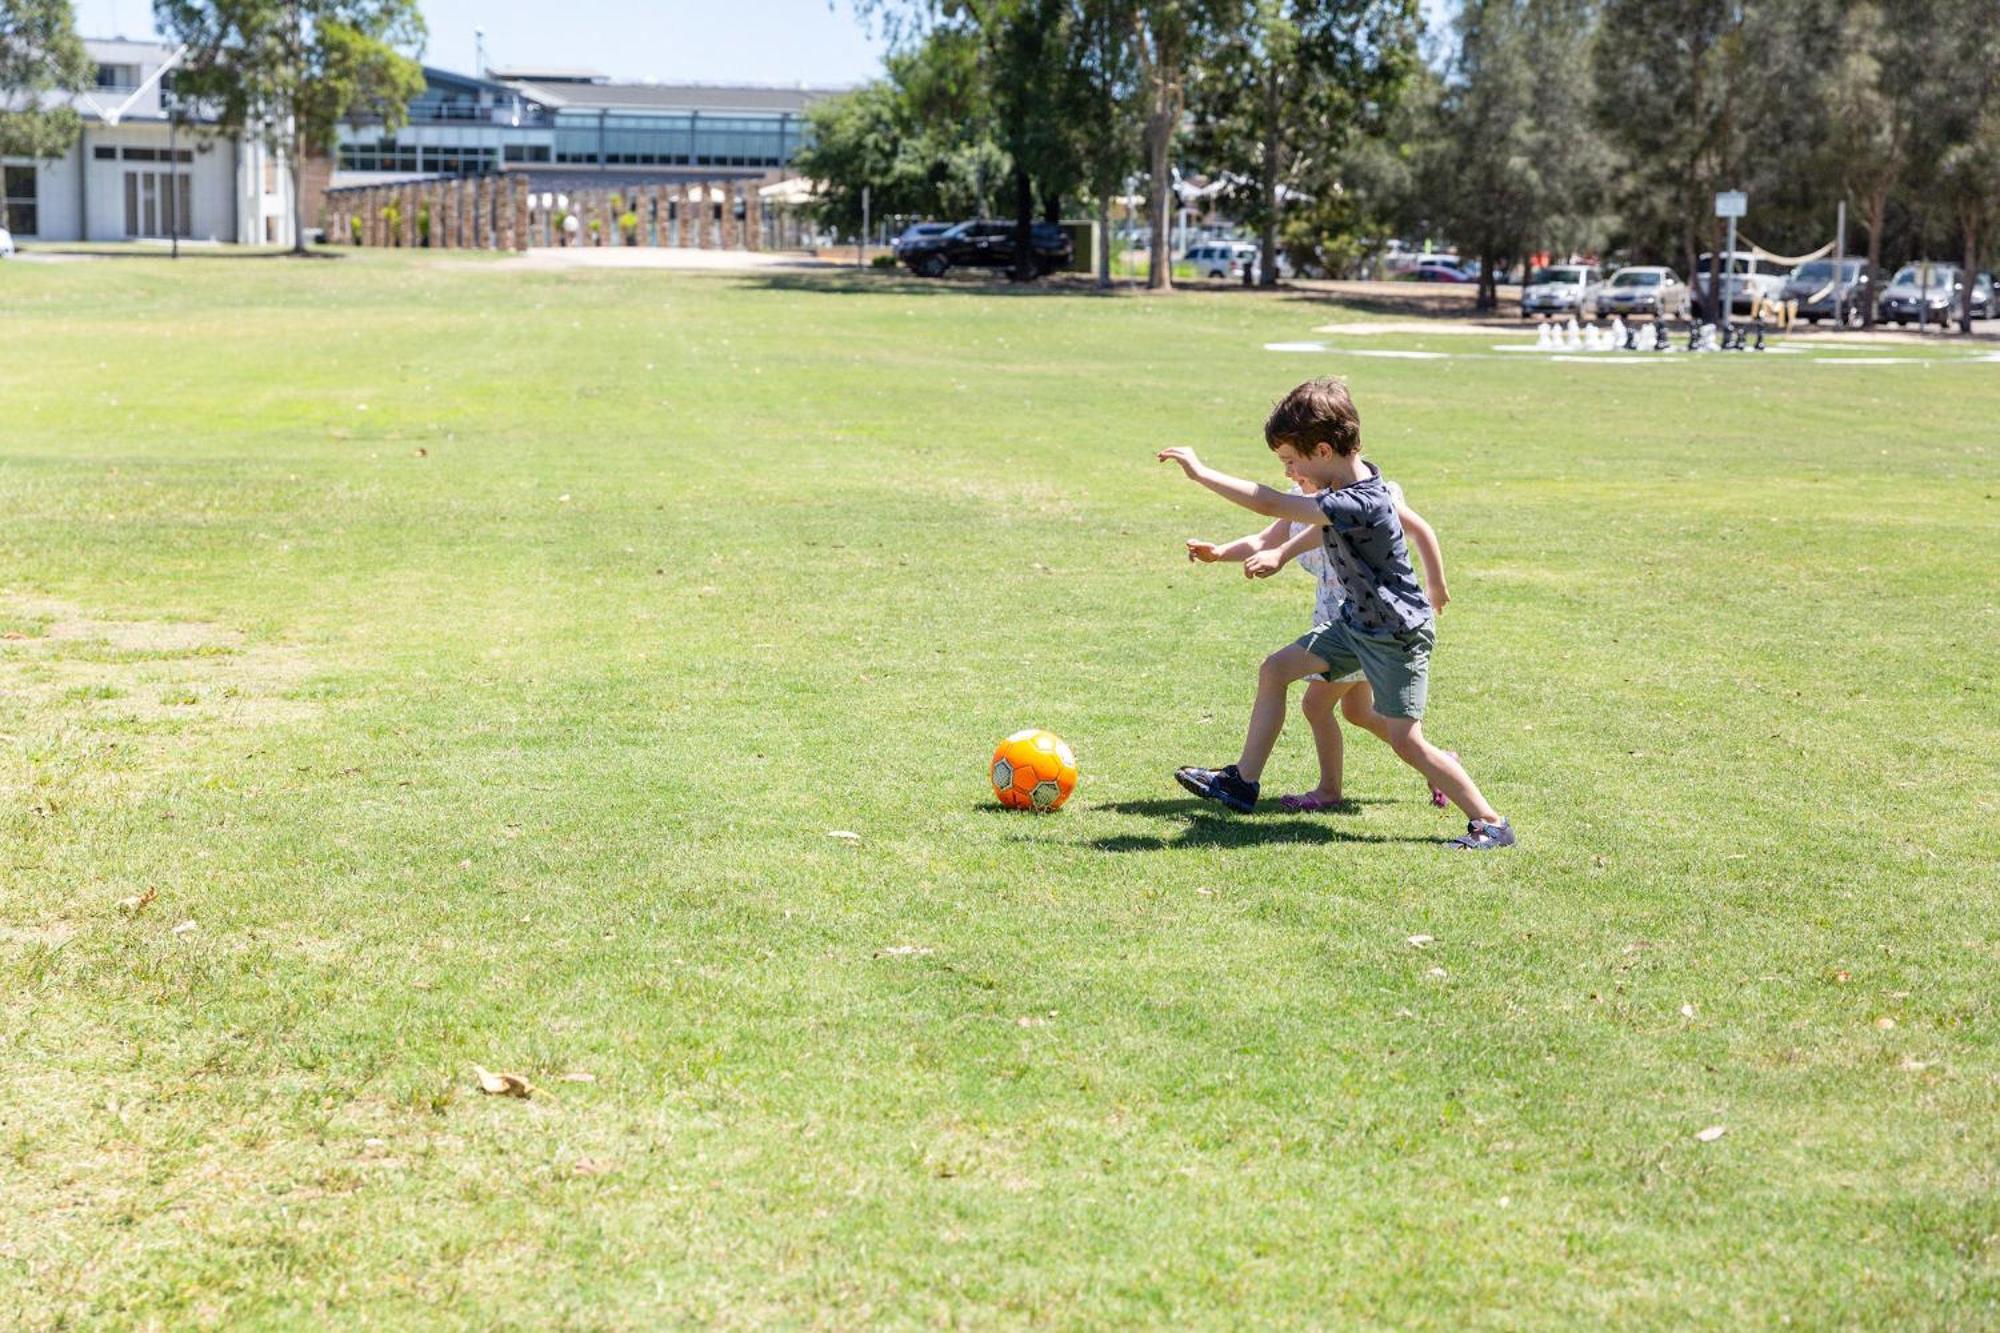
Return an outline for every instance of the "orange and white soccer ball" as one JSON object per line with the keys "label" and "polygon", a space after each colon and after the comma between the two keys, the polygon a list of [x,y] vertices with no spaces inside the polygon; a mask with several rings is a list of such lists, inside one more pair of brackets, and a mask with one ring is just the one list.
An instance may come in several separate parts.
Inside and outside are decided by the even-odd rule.
{"label": "orange and white soccer ball", "polygon": [[1059,808],[1071,795],[1077,779],[1077,766],[1070,745],[1049,731],[1028,728],[1013,734],[1000,743],[991,758],[990,777],[995,795],[1005,807],[1046,812]]}

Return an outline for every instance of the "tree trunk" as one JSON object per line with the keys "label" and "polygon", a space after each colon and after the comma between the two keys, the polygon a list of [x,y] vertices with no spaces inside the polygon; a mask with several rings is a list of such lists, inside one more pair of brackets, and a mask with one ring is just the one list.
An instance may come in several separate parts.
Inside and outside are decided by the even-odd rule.
{"label": "tree trunk", "polygon": [[1014,222],[1014,261],[1011,277],[1018,282],[1031,282],[1038,276],[1032,241],[1032,230],[1034,219],[1034,196],[1032,182],[1026,170],[1017,165],[1014,170],[1015,199]]}
{"label": "tree trunk", "polygon": [[1097,208],[1098,231],[1096,264],[1097,278],[1097,287],[1102,290],[1111,288],[1110,265],[1110,200],[1108,191],[1099,190]]}
{"label": "tree trunk", "polygon": [[1961,271],[1963,286],[1960,317],[1960,332],[1969,335],[1972,331],[1972,307],[1975,293],[1977,273],[1977,221],[1969,212],[1961,217],[1961,227],[1964,245],[1963,260]]}
{"label": "tree trunk", "polygon": [[1497,286],[1494,276],[1495,262],[1491,247],[1481,247],[1479,256],[1481,267],[1476,300],[1476,309],[1481,312],[1491,312],[1497,308]]}
{"label": "tree trunk", "polygon": [[1876,323],[1877,302],[1879,297],[1881,244],[1887,193],[1884,189],[1871,193],[1868,203],[1869,234],[1868,263],[1870,285],[1863,311],[1863,327],[1872,330]]}
{"label": "tree trunk", "polygon": [[1281,164],[1280,137],[1283,131],[1280,81],[1274,69],[1265,82],[1262,168],[1263,176],[1262,187],[1264,214],[1260,240],[1260,286],[1275,286],[1277,282],[1278,178]]}
{"label": "tree trunk", "polygon": [[293,191],[292,211],[294,224],[294,243],[292,249],[294,255],[301,256],[307,253],[303,223],[302,170],[303,146],[295,132],[288,165]]}
{"label": "tree trunk", "polygon": [[1151,227],[1147,288],[1154,291],[1172,290],[1170,229],[1174,198],[1170,167],[1171,145],[1175,120],[1156,108],[1147,121],[1145,137],[1151,183],[1148,208]]}
{"label": "tree trunk", "polygon": [[1708,301],[1708,322],[1721,324],[1726,314],[1729,295],[1724,290],[1721,275],[1724,264],[1731,262],[1722,256],[1722,222],[1718,218],[1711,226]]}

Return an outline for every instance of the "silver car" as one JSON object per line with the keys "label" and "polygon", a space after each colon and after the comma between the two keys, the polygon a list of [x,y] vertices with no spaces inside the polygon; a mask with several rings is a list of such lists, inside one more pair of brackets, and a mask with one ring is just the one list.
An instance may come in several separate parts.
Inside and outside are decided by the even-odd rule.
{"label": "silver car", "polygon": [[1596,289],[1592,304],[1592,312],[1596,317],[1648,315],[1657,318],[1684,318],[1686,311],[1688,292],[1675,273],[1668,268],[1653,266],[1629,266],[1616,270],[1604,285]]}
{"label": "silver car", "polygon": [[1586,264],[1560,264],[1546,266],[1533,271],[1523,289],[1521,300],[1521,317],[1528,318],[1560,314],[1584,314],[1599,280],[1599,273],[1595,266]]}

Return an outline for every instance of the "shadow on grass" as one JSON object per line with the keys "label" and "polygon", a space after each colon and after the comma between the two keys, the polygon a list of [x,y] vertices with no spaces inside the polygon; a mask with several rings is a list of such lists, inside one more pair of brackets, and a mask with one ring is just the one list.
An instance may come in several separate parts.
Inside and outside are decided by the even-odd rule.
{"label": "shadow on grass", "polygon": [[[1194,798],[1165,798],[1115,802],[1094,808],[1109,812],[1175,820],[1185,825],[1176,836],[1137,834],[1115,835],[1091,840],[1089,845],[1103,852],[1122,853],[1203,848],[1227,848],[1273,845],[1376,844],[1404,843],[1435,846],[1442,838],[1353,832],[1309,815],[1228,816],[1216,814],[1212,805]],[[1364,804],[1391,803],[1350,801],[1344,808],[1352,812]]]}
{"label": "shadow on grass", "polygon": [[1079,274],[1053,275],[1029,282],[1014,282],[999,272],[953,273],[938,279],[923,279],[905,270],[819,269],[815,270],[755,271],[732,275],[738,288],[784,293],[942,297],[975,295],[1025,298],[1067,296],[1115,297],[1143,292],[1143,282],[1118,281],[1110,289],[1099,289],[1091,276]]}

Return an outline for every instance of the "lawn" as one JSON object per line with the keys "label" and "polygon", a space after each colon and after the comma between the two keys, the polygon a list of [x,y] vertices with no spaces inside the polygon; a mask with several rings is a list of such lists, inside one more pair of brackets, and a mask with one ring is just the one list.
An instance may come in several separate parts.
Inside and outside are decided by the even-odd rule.
{"label": "lawn", "polygon": [[[1492,352],[1509,335],[1332,337],[1333,306],[1233,291],[1105,298],[896,277],[509,272],[501,264],[368,255],[321,263],[205,258],[0,267],[0,1307],[29,1326],[810,1324],[1989,1327],[2000,1321],[2000,610],[2000,366],[1961,358],[1829,366],[1807,357],[1680,357],[1623,369]],[[1349,738],[1350,814],[1229,817],[1183,797],[1171,769],[1234,757],[1258,660],[1307,627],[1310,581],[1186,564],[1180,543],[1254,525],[1151,458],[1165,442],[1271,480],[1261,416],[1299,378],[1346,375],[1373,454],[1438,528],[1452,575],[1427,721],[1522,831],[1518,850],[1479,858],[1439,850],[1457,826],[1377,741]],[[1026,725],[1070,739],[1084,773],[1074,800],[1046,818],[998,811],[984,787],[991,746]],[[1310,738],[1295,721],[1267,775],[1273,792],[1311,784]],[[530,1099],[482,1095],[475,1065],[535,1084]],[[1460,352],[1428,361],[1350,355],[1368,349]]]}

